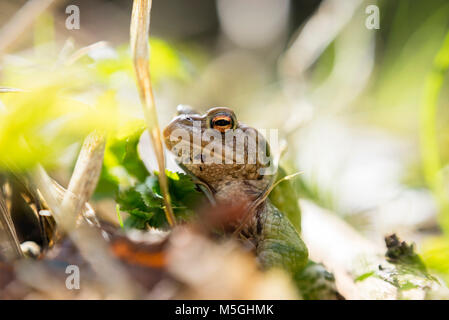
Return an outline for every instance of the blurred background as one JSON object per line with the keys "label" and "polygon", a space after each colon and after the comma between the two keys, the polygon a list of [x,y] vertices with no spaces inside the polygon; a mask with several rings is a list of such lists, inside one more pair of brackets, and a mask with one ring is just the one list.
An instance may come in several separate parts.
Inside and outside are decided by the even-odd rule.
{"label": "blurred background", "polygon": [[[235,110],[239,120],[257,128],[279,129],[279,137],[286,141],[287,151],[281,161],[291,172],[302,171],[302,175],[294,182],[302,198],[308,199],[339,216],[372,241],[382,243],[385,235],[396,231],[402,238],[416,242],[428,265],[445,277],[449,274],[449,178],[447,166],[449,162],[449,85],[448,60],[449,2],[445,0],[416,1],[412,0],[379,1],[347,0],[154,0],[151,21],[151,64],[159,120],[162,128],[173,117],[177,104],[189,104],[203,112],[213,106],[226,106]],[[132,1],[120,0],[45,1],[52,9],[41,15],[12,42],[5,38],[11,19],[27,1],[21,0],[0,0],[0,85],[25,89],[41,82],[48,69],[31,78],[17,71],[25,66],[55,63],[69,40],[71,46],[78,49],[102,41],[108,42],[93,47],[86,63],[102,81],[100,86],[93,84],[76,96],[83,101],[95,101],[106,89],[114,91],[118,108],[127,114],[142,118],[139,98],[129,60],[129,29]],[[70,3],[80,8],[80,30],[69,30],[64,26],[68,15],[65,10]],[[379,29],[368,29],[365,24],[371,13],[366,11],[369,5],[379,6]],[[71,161],[65,152],[54,168],[62,184],[69,176],[60,169]]]}

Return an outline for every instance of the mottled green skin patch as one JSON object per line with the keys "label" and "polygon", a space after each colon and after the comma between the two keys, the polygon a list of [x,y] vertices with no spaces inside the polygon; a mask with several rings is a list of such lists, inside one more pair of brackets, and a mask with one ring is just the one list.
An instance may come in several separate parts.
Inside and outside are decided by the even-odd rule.
{"label": "mottled green skin patch", "polygon": [[[284,213],[299,233],[301,232],[301,211],[297,201],[299,197],[297,193],[290,180],[284,180],[277,185],[272,191],[269,196],[269,198],[274,206]],[[276,180],[278,181],[283,178],[287,176],[287,174],[283,168],[279,166]]]}
{"label": "mottled green skin patch", "polygon": [[262,226],[261,232],[256,236],[257,242],[257,254],[262,264],[266,267],[281,267],[294,274],[300,270],[306,265],[308,258],[308,252],[307,248],[296,229],[286,216],[281,212],[267,199],[264,210],[261,213],[259,219]]}
{"label": "mottled green skin patch", "polygon": [[310,300],[333,300],[343,298],[338,293],[335,284],[335,279],[332,273],[328,272],[322,264],[319,264],[309,260],[305,268],[295,274],[295,281],[302,295],[303,299]]}

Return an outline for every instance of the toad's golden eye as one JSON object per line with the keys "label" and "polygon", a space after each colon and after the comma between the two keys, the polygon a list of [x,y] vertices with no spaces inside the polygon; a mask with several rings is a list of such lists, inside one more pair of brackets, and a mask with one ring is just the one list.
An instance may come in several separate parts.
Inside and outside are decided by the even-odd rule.
{"label": "toad's golden eye", "polygon": [[221,132],[225,132],[229,129],[233,128],[234,123],[232,117],[228,115],[217,115],[211,119],[211,127]]}

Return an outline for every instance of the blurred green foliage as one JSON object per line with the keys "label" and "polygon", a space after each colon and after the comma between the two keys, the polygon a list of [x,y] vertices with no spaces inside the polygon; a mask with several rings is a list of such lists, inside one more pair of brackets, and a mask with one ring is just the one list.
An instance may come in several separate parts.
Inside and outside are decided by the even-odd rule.
{"label": "blurred green foliage", "polygon": [[433,191],[440,205],[441,210],[440,219],[441,226],[446,233],[449,233],[449,198],[448,191],[443,180],[441,158],[438,144],[437,133],[437,114],[439,98],[445,75],[449,68],[449,31],[441,48],[438,52],[435,58],[432,70],[427,78],[423,101],[421,108],[421,143],[423,167],[426,180],[429,186]]}
{"label": "blurred green foliage", "polygon": [[447,165],[448,159],[442,159],[439,148],[437,134],[438,104],[444,80],[449,68],[449,31],[444,41],[434,60],[434,66],[427,79],[425,91],[421,111],[421,143],[423,163],[423,169],[427,184],[434,194],[440,206],[439,222],[444,233],[441,237],[428,240],[424,247],[424,257],[429,266],[434,270],[440,273],[447,282],[449,279],[449,254],[447,250],[449,243],[449,196],[447,187],[447,176],[444,178],[442,164]]}
{"label": "blurred green foliage", "polygon": [[442,277],[444,281],[448,284],[449,282],[449,239],[446,235],[441,237],[434,237],[426,240],[422,248],[422,255],[423,259],[430,270],[432,270]]}
{"label": "blurred green foliage", "polygon": [[[0,160],[0,166],[20,171],[32,168],[38,163],[51,167],[57,163],[59,158],[70,145],[79,141],[92,130],[107,130],[112,127],[115,120],[114,112],[104,112],[104,100],[100,98],[96,108],[70,98],[65,94],[61,94],[59,90],[63,89],[64,81],[57,84],[50,84],[43,86],[36,92],[28,92],[9,94],[1,97],[6,109],[0,116],[0,149],[2,153]],[[114,105],[108,105],[108,109],[112,109]],[[94,119],[103,119],[100,123]]]}
{"label": "blurred green foliage", "polygon": [[[77,52],[69,45],[56,54],[53,32],[54,24],[52,15],[43,14],[34,25],[35,45],[34,52],[25,52],[19,55],[10,56],[1,67],[0,87],[17,88],[21,90],[13,93],[1,93],[0,98],[0,149],[2,153],[0,159],[0,167],[17,170],[30,170],[38,163],[52,169],[74,144],[80,142],[90,131],[97,130],[106,133],[112,138],[137,121],[128,114],[129,105],[124,106],[116,97],[117,89],[110,82],[112,75],[117,72],[123,80],[134,84],[134,73],[128,46],[122,46],[117,49],[109,48],[116,54],[113,58],[109,55],[101,56],[101,48],[82,48]],[[151,44],[151,75],[155,84],[164,79],[187,80],[188,74],[183,61],[175,49],[167,43],[159,39],[152,39]],[[100,52],[94,60],[89,53],[96,50]]]}
{"label": "blurred green foliage", "polygon": [[[187,71],[185,63],[178,52],[166,42],[160,39],[152,38],[150,41],[150,66],[152,82],[157,85],[160,80],[166,78],[175,79],[183,81],[186,81],[190,79],[189,73]],[[98,61],[95,66],[98,73],[106,82],[115,72],[123,72],[132,77],[134,76],[134,70],[132,57],[128,45],[118,47],[116,50],[117,56],[116,58],[108,58]]]}

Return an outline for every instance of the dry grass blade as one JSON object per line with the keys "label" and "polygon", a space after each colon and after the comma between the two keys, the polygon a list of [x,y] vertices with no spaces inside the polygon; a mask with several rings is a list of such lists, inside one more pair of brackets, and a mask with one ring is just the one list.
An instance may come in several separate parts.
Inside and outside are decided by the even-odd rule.
{"label": "dry grass blade", "polygon": [[[90,199],[95,190],[101,171],[105,146],[105,139],[103,135],[96,132],[89,135],[85,140],[75,166],[74,172],[72,176],[64,198],[62,204],[63,212],[64,214],[63,221],[68,224],[67,227],[72,228],[68,223],[74,223],[74,219],[78,216],[86,202]],[[71,195],[76,195],[77,199],[74,199]]]}
{"label": "dry grass blade", "polygon": [[88,54],[93,50],[98,48],[105,47],[109,44],[105,41],[100,41],[87,46],[86,46],[78,50],[70,56],[68,57],[66,63],[65,61],[65,65],[71,65],[84,56]]}
{"label": "dry grass blade", "polygon": [[[8,244],[9,248],[5,249],[11,253],[7,252],[7,258],[19,258],[23,257],[23,255],[17,235],[8,209],[6,203],[3,192],[0,192],[0,232],[3,236],[0,239],[3,244],[3,240]],[[7,239],[1,239],[4,237]]]}
{"label": "dry grass blade", "polygon": [[34,21],[36,17],[37,17],[54,3],[57,0],[30,0],[6,23],[0,31],[0,55],[2,55],[20,36]]}
{"label": "dry grass blade", "polygon": [[0,93],[14,93],[23,92],[25,91],[17,88],[1,87],[0,88]]}
{"label": "dry grass blade", "polygon": [[162,193],[163,193],[165,207],[164,208],[167,220],[172,227],[175,223],[175,219],[171,205],[167,179],[165,172],[165,160],[164,153],[155,105],[150,76],[149,61],[149,53],[148,42],[149,36],[150,16],[152,0],[134,0],[133,7],[130,30],[130,42],[134,63],[135,70],[141,99],[144,113],[152,143],[157,159],[159,171],[159,179]]}

